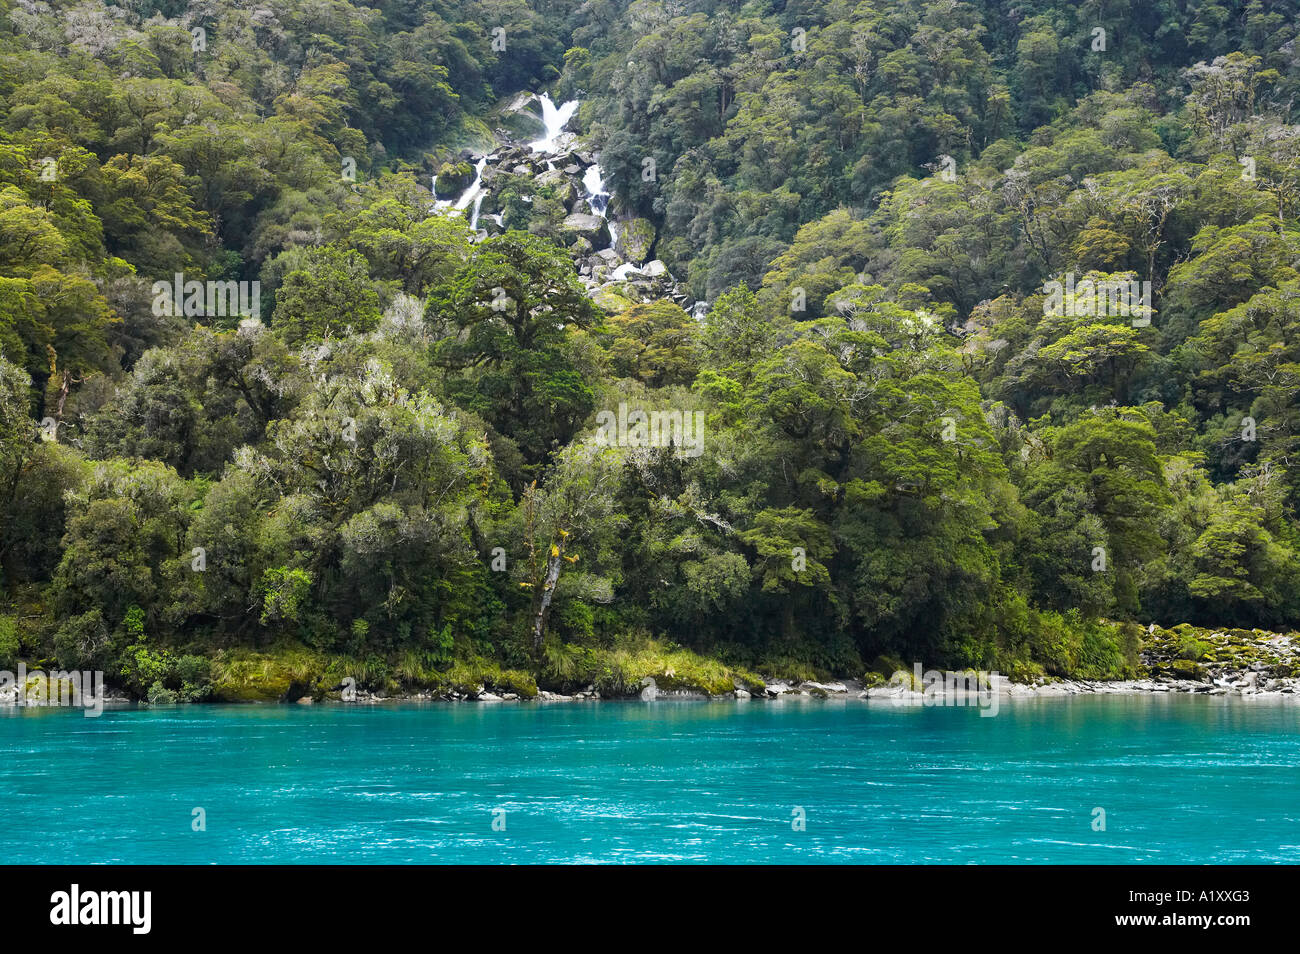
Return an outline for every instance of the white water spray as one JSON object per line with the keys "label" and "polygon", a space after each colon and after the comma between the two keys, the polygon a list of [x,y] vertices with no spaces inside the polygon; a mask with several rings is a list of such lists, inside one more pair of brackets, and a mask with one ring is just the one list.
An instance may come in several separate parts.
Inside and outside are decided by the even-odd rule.
{"label": "white water spray", "polygon": [[545,132],[543,137],[530,143],[530,148],[537,152],[550,152],[554,150],[559,136],[579,106],[579,101],[575,100],[568,101],[557,107],[547,94],[542,94],[537,96],[542,108],[542,118]]}

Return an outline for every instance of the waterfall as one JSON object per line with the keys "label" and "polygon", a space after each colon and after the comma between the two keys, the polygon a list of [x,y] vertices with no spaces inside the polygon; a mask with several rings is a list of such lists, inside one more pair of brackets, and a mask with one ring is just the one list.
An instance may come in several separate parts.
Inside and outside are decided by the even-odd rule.
{"label": "waterfall", "polygon": [[[560,136],[580,105],[580,100],[571,100],[557,106],[547,94],[540,94],[536,97],[541,106],[544,135],[528,144],[533,153],[552,154],[558,145]],[[463,213],[469,208],[469,226],[476,231],[485,194],[482,182],[483,172],[492,156],[484,156],[476,161],[474,179],[467,189],[454,201],[435,199],[435,209]],[[599,164],[595,163],[587,167],[582,180],[584,195],[593,214],[603,219],[607,217],[608,206],[611,196],[607,190]],[[610,221],[609,230],[611,248],[617,240],[616,226]],[[546,164],[548,170],[555,170],[555,159],[547,159]],[[500,213],[488,216],[501,225],[503,220]],[[522,197],[527,202],[532,197]]]}
{"label": "waterfall", "polygon": [[464,210],[480,191],[482,174],[487,162],[487,157],[483,156],[475,165],[475,178],[471,184],[456,202],[454,208],[458,210]]}
{"label": "waterfall", "polygon": [[490,157],[485,155],[475,163],[475,176],[473,181],[456,201],[435,199],[434,208],[438,210],[451,210],[457,212],[462,212],[473,203],[469,220],[471,229],[476,229],[480,210],[485,194],[482,188],[482,175]]}
{"label": "waterfall", "polygon": [[575,100],[568,101],[557,107],[547,94],[541,94],[537,97],[542,107],[542,117],[545,133],[543,137],[530,143],[530,147],[537,152],[550,152],[555,148],[558,137],[579,106],[579,101]]}
{"label": "waterfall", "polygon": [[[583,178],[583,184],[592,213],[602,218],[607,218],[607,210],[610,194],[605,188],[602,171],[598,163],[593,163],[586,171]],[[608,227],[610,235],[610,244],[612,248],[617,243],[617,228],[614,222],[610,221]]]}
{"label": "waterfall", "polygon": [[475,164],[475,178],[469,187],[456,202],[455,209],[461,212],[473,202],[469,222],[471,229],[476,229],[480,209],[484,196],[482,188],[482,175],[489,157],[484,156]]}
{"label": "waterfall", "polygon": [[[545,133],[543,137],[530,143],[530,147],[534,152],[547,153],[555,149],[559,135],[580,104],[579,100],[569,100],[557,107],[547,94],[540,94],[537,99],[541,103]],[[592,214],[605,219],[610,195],[605,188],[602,172],[598,163],[594,163],[584,172],[583,183],[586,198]],[[617,239],[616,225],[610,221],[609,230],[612,248]],[[554,168],[553,162],[547,161],[548,169]]]}
{"label": "waterfall", "polygon": [[583,179],[583,185],[587,192],[589,204],[594,214],[601,216],[605,215],[610,194],[605,190],[602,172],[598,164],[594,164],[586,170]]}

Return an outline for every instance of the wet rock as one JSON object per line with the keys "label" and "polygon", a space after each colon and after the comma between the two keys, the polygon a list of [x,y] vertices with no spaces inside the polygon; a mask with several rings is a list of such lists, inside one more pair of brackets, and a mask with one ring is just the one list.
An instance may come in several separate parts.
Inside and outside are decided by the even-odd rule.
{"label": "wet rock", "polygon": [[447,200],[454,199],[462,194],[474,180],[475,172],[474,164],[468,161],[462,161],[457,163],[443,163],[439,170],[435,179],[435,194],[437,198]]}

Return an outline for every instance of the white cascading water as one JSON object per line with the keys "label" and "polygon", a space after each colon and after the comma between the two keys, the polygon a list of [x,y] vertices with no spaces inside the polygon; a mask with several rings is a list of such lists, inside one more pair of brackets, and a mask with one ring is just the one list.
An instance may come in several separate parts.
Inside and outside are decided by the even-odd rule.
{"label": "white cascading water", "polygon": [[[570,100],[557,107],[547,94],[539,94],[538,99],[541,105],[544,128],[544,137],[529,143],[534,152],[548,153],[555,149],[559,136],[580,105],[579,100]],[[584,173],[583,184],[588,204],[593,214],[605,219],[610,196],[609,192],[605,189],[602,172],[598,163],[593,163]],[[616,225],[610,221],[609,226],[611,247],[617,241]]]}
{"label": "white cascading water", "polygon": [[[583,184],[586,191],[588,204],[594,214],[602,218],[606,218],[607,210],[610,194],[605,188],[602,171],[597,163],[593,163],[584,173]],[[614,222],[610,221],[608,225],[611,247],[617,243],[617,228]]]}
{"label": "white cascading water", "polygon": [[605,190],[602,173],[598,164],[594,164],[586,170],[583,179],[583,183],[588,195],[588,202],[594,213],[601,216],[605,214],[610,194]]}
{"label": "white cascading water", "polygon": [[475,163],[475,179],[458,198],[454,200],[435,199],[434,206],[435,210],[462,212],[473,202],[469,223],[472,228],[476,228],[480,209],[484,196],[482,188],[482,174],[490,157],[484,156]]}
{"label": "white cascading water", "polygon": [[488,157],[484,156],[475,164],[475,178],[469,187],[456,202],[454,208],[461,212],[473,202],[469,223],[472,230],[476,228],[480,209],[484,196],[482,188],[482,175],[488,161]]}
{"label": "white cascading water", "polygon": [[[541,105],[544,135],[528,144],[535,153],[550,153],[556,149],[560,135],[580,105],[578,100],[567,101],[557,107],[547,94],[540,94],[537,98]],[[490,157],[485,155],[476,162],[474,181],[456,200],[435,200],[434,209],[461,212],[470,208],[469,222],[471,229],[477,229],[481,206],[486,194],[482,186],[482,175]],[[584,173],[583,184],[587,201],[592,213],[605,219],[611,194],[606,190],[600,165],[593,163]],[[609,222],[611,246],[617,241],[617,232],[614,223]],[[624,271],[622,277],[640,271],[634,265],[620,266]],[[501,225],[503,216],[495,214],[488,216]],[[554,169],[554,162],[547,162],[548,169]],[[532,197],[524,197],[524,201],[530,201]]]}
{"label": "white cascading water", "polygon": [[557,107],[547,94],[542,94],[537,97],[542,107],[542,118],[545,132],[543,137],[528,144],[533,151],[547,153],[554,150],[558,137],[579,106],[579,101],[575,100],[568,101]]}

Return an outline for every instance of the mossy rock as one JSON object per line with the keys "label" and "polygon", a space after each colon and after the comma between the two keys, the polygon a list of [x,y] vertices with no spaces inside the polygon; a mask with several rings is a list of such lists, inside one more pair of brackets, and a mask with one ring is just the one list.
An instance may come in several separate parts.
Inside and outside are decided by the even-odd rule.
{"label": "mossy rock", "polygon": [[917,679],[912,670],[900,668],[890,675],[888,683],[892,685],[901,686],[905,689],[916,692],[924,691],[924,683]]}
{"label": "mossy rock", "polygon": [[923,686],[916,678],[912,667],[906,665],[897,657],[881,654],[874,659],[870,665],[869,672],[875,672],[880,676],[885,684],[900,685],[912,691],[923,691]]}
{"label": "mossy rock", "polygon": [[1201,681],[1205,681],[1206,677],[1203,668],[1194,661],[1183,659],[1174,659],[1168,665],[1167,670],[1174,678]]}
{"label": "mossy rock", "polygon": [[656,237],[655,226],[648,220],[640,217],[620,222],[618,228],[618,236],[614,249],[627,261],[642,265],[648,260]]}
{"label": "mossy rock", "polygon": [[756,695],[762,695],[766,689],[766,682],[759,676],[747,670],[732,670],[732,682],[734,689],[742,689]]}
{"label": "mossy rock", "polygon": [[535,699],[539,691],[534,677],[529,673],[518,670],[502,670],[500,675],[492,680],[492,686],[496,689],[517,694],[522,699]]}
{"label": "mossy rock", "polygon": [[572,208],[578,197],[578,191],[577,187],[572,179],[559,170],[549,170],[537,176],[535,180],[538,187],[548,187],[551,191],[552,196],[564,205],[568,209]]}
{"label": "mossy rock", "polygon": [[503,108],[494,118],[496,123],[513,138],[526,141],[537,139],[545,134],[545,126],[539,114],[533,111],[531,104],[526,104],[516,108]]}
{"label": "mossy rock", "polygon": [[646,674],[655,680],[656,687],[665,691],[683,690],[703,693],[714,696],[734,693],[735,680],[727,674],[713,673],[703,670],[692,670],[681,672],[668,672],[662,670]]}
{"label": "mossy rock", "polygon": [[322,660],[312,654],[291,650],[271,655],[256,653],[213,659],[213,696],[218,702],[272,702],[288,700],[296,686],[298,695],[313,694],[324,669]]}
{"label": "mossy rock", "polygon": [[603,289],[596,292],[592,297],[594,303],[608,313],[620,313],[632,307],[634,303],[627,298],[609,289]]}
{"label": "mossy rock", "polygon": [[895,671],[904,670],[910,671],[910,667],[905,667],[901,659],[881,653],[872,661],[869,667],[869,671],[876,672],[888,681]]}
{"label": "mossy rock", "polygon": [[71,681],[66,679],[58,679],[48,673],[41,674],[29,674],[22,688],[22,695],[27,705],[38,706],[57,703],[61,700],[69,700],[73,698]]}
{"label": "mossy rock", "polygon": [[452,199],[464,193],[474,179],[474,166],[465,160],[457,163],[444,163],[440,168],[435,180],[435,186],[437,197],[441,199]]}
{"label": "mossy rock", "polygon": [[222,679],[215,685],[215,697],[221,702],[275,702],[287,697],[293,679],[286,673],[250,674],[229,680]]}

